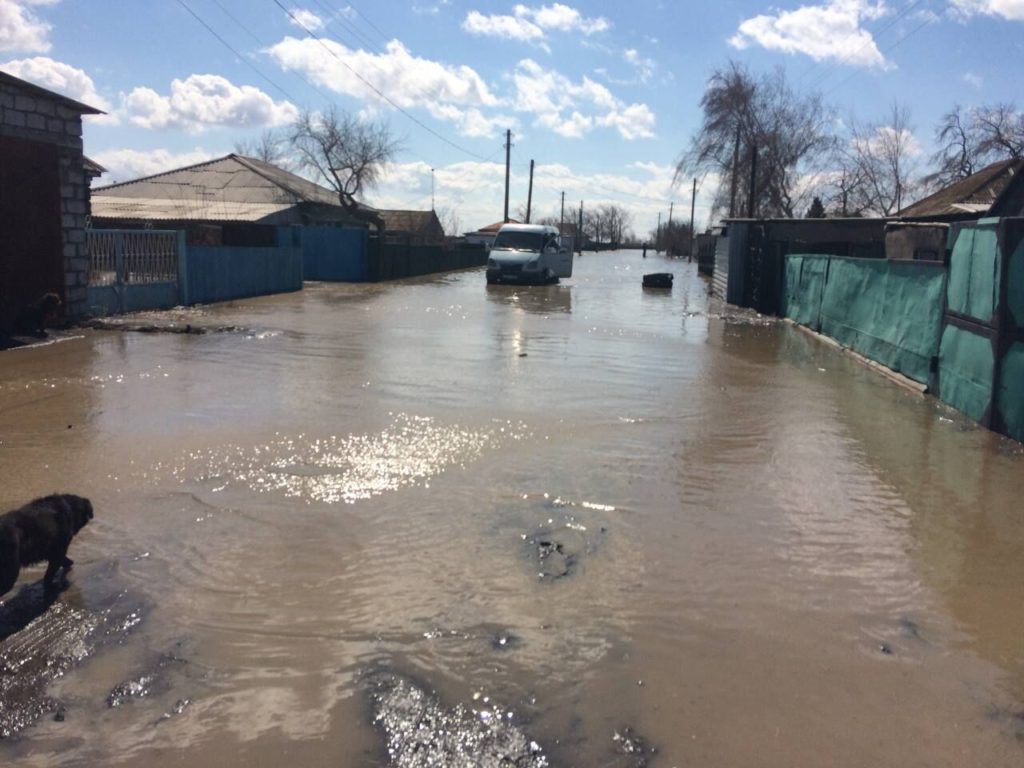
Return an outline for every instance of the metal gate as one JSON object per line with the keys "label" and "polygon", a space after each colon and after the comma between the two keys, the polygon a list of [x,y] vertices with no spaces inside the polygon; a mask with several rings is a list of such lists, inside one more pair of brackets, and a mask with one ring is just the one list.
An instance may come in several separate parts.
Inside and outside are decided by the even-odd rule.
{"label": "metal gate", "polygon": [[89,304],[92,312],[114,313],[167,308],[178,304],[180,273],[184,265],[184,232],[168,230],[87,230],[87,237],[90,255]]}

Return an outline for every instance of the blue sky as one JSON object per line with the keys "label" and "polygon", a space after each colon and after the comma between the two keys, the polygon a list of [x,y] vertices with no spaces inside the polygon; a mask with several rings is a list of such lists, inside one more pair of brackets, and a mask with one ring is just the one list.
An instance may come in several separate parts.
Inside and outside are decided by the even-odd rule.
{"label": "blue sky", "polygon": [[[103,182],[120,181],[226,154],[239,142],[291,121],[300,109],[321,109],[330,104],[388,121],[405,146],[368,203],[388,208],[430,208],[432,174],[437,208],[456,212],[464,231],[501,219],[505,128],[513,129],[511,209],[525,203],[529,160],[535,159],[534,215],[557,214],[562,190],[568,207],[614,201],[632,211],[636,231],[647,232],[674,200],[676,216],[689,214],[690,182],[672,188],[673,165],[700,120],[699,101],[709,73],[734,58],[759,73],[781,65],[796,88],[820,90],[842,119],[881,120],[894,99],[909,106],[922,164],[932,148],[933,125],[955,102],[968,106],[1015,100],[1023,108],[1024,0],[870,0],[675,2],[528,3],[450,0],[377,1],[308,0],[0,0],[0,68],[106,110],[107,116],[86,121],[85,152],[110,169]],[[706,222],[712,179],[703,184],[697,200],[698,226]]]}

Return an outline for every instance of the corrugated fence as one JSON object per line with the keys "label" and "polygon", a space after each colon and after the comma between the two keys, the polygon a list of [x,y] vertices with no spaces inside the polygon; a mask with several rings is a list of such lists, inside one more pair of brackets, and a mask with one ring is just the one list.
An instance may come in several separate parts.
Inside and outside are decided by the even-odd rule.
{"label": "corrugated fence", "polygon": [[809,254],[786,256],[783,315],[832,338],[851,349],[929,387],[940,399],[992,429],[1024,441],[1024,218],[988,219],[956,225],[951,230],[949,263],[861,259]]}

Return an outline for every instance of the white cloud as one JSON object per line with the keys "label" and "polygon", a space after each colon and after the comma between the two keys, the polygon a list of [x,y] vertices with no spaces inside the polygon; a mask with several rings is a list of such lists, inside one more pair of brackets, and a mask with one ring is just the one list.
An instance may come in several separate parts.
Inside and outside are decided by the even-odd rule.
{"label": "white cloud", "polygon": [[910,158],[921,157],[924,153],[923,145],[909,129],[901,129],[898,135],[893,126],[877,126],[872,135],[862,138],[855,138],[850,141],[853,146],[859,148],[867,155],[881,158],[887,154],[886,149],[898,144],[903,147],[904,156]]}
{"label": "white cloud", "polygon": [[[112,109],[108,101],[98,93],[93,81],[86,72],[67,64],[45,57],[35,57],[27,59],[13,60],[0,65],[0,69],[10,74],[75,100],[109,113]],[[119,121],[116,113],[98,116],[86,116],[85,119],[95,123],[106,124],[115,124]]]}
{"label": "white cloud", "polygon": [[196,75],[182,80],[176,79],[172,81],[169,95],[165,96],[148,87],[137,87],[123,99],[124,113],[133,124],[149,129],[178,128],[195,134],[213,126],[245,127],[276,126],[294,121],[299,113],[299,109],[287,101],[276,102],[267,94],[254,86],[237,86],[219,75]]}
{"label": "white cloud", "polygon": [[0,52],[10,52],[17,51],[35,53],[46,53],[52,48],[48,37],[52,26],[38,18],[31,6],[52,5],[56,0],[0,0]]}
{"label": "white cloud", "polygon": [[423,5],[415,3],[412,6],[413,13],[420,15],[435,15],[439,14],[442,8],[450,5],[451,0],[440,0],[436,3],[431,5]]}
{"label": "white cloud", "polygon": [[108,170],[100,179],[94,182],[95,186],[100,186],[127,181],[211,160],[216,156],[198,147],[189,152],[174,153],[166,149],[143,150],[121,149],[109,150],[89,155]]}
{"label": "white cloud", "polygon": [[961,79],[966,83],[976,89],[980,89],[984,86],[984,81],[982,77],[971,72],[967,72],[962,75]]}
{"label": "white cloud", "polygon": [[977,15],[995,16],[1014,21],[1024,21],[1024,0],[950,0],[951,7],[966,17]]}
{"label": "white cloud", "polygon": [[752,45],[791,54],[804,54],[817,61],[832,59],[852,66],[887,68],[892,67],[877,46],[870,32],[862,27],[863,22],[877,19],[888,13],[884,0],[828,0],[825,4],[804,6],[792,11],[780,11],[773,15],[759,15],[743,21],[729,43],[735,48],[744,49]]}
{"label": "white cloud", "polygon": [[543,30],[539,26],[524,18],[509,16],[486,16],[474,10],[469,12],[461,27],[472,35],[498,37],[526,42],[531,42],[543,39],[545,35]]}
{"label": "white cloud", "polygon": [[625,61],[632,65],[635,69],[637,77],[641,83],[648,83],[654,75],[656,70],[656,64],[653,59],[642,57],[636,49],[628,49],[623,52],[623,57]]}
{"label": "white cloud", "polygon": [[474,10],[469,12],[462,26],[465,31],[478,36],[489,36],[534,43],[539,43],[546,38],[546,31],[572,32],[576,31],[588,36],[607,31],[612,26],[605,17],[586,18],[575,8],[559,3],[548,6],[530,7],[520,4],[514,6],[512,15],[486,15]]}
{"label": "white cloud", "polygon": [[[267,50],[271,57],[285,70],[301,72],[316,84],[337,92],[365,100],[372,106],[384,108],[387,104],[374,89],[386,95],[395,104],[404,109],[419,107],[427,109],[435,118],[454,123],[465,136],[494,136],[497,121],[509,119],[502,116],[485,116],[481,108],[498,106],[500,102],[477,72],[468,66],[451,66],[414,56],[397,40],[391,41],[382,54],[350,49],[334,41],[300,40],[288,37]],[[355,76],[358,71],[363,79]]]}
{"label": "white cloud", "polygon": [[577,138],[584,136],[595,126],[614,127],[623,138],[630,140],[654,136],[655,115],[646,104],[627,104],[618,98],[605,86],[585,76],[578,84],[553,69],[546,69],[533,60],[526,59],[519,62],[511,77],[515,87],[514,110],[535,115],[537,124],[551,129],[563,136]]}
{"label": "white cloud", "polygon": [[308,9],[294,8],[291,11],[290,24],[303,28],[310,31],[316,31],[321,29],[326,25],[321,17]]}

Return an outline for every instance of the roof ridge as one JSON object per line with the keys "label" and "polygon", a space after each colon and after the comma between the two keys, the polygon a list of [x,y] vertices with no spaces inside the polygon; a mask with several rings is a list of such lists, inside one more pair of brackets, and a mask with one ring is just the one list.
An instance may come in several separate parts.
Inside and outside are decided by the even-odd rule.
{"label": "roof ridge", "polygon": [[124,182],[120,182],[92,189],[92,193],[101,192],[138,183],[149,181],[158,178],[183,171],[192,170],[200,167],[229,159],[237,159],[240,157],[232,153],[223,156],[185,166],[172,169],[147,176],[141,177]]}

